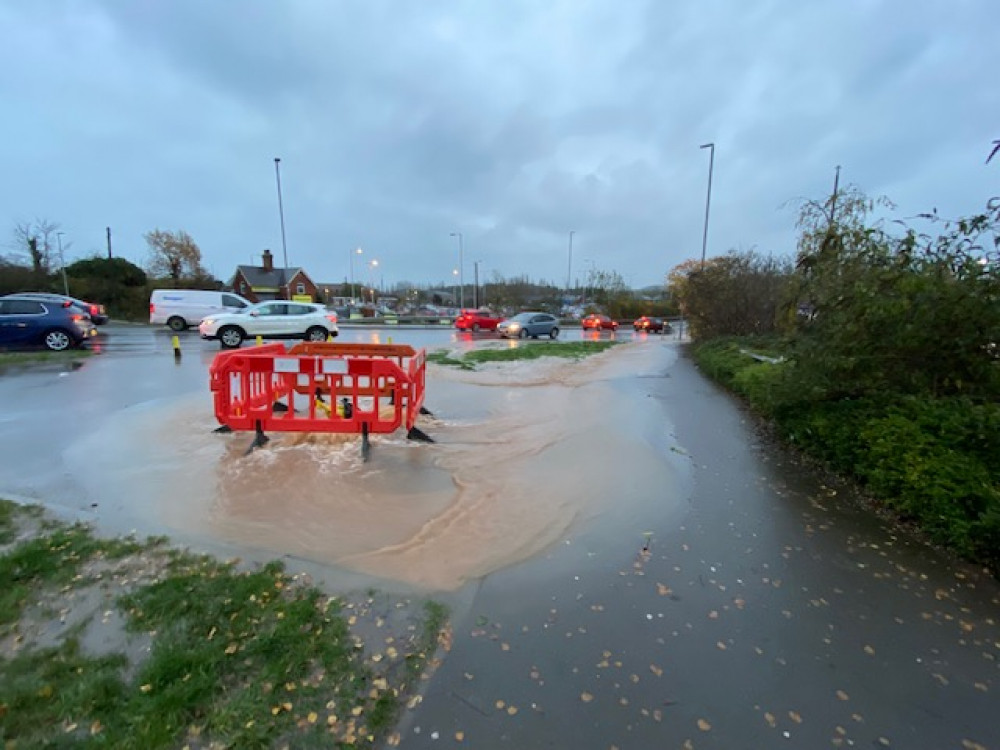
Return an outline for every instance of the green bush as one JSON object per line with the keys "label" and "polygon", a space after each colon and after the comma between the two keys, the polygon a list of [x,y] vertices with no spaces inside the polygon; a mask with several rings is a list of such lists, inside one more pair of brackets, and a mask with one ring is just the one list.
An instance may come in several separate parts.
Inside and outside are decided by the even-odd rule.
{"label": "green bush", "polygon": [[795,387],[797,374],[792,363],[766,364],[740,353],[741,349],[760,352],[761,340],[728,338],[709,341],[694,347],[694,357],[704,372],[749,401],[760,413],[772,419],[785,439],[844,474],[853,476],[902,518],[916,522],[935,542],[948,546],[966,558],[1000,568],[1000,405],[961,397],[920,397],[888,392],[857,398],[815,400]]}

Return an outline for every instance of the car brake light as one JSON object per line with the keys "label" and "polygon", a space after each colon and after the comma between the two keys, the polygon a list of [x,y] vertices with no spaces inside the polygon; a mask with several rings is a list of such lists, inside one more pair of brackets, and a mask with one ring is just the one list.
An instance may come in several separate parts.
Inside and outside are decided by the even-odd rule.
{"label": "car brake light", "polygon": [[336,314],[330,314],[325,317],[332,323],[337,323],[338,318]]}
{"label": "car brake light", "polygon": [[153,314],[155,311],[155,304],[150,302],[149,309],[150,314]]}
{"label": "car brake light", "polygon": [[91,305],[90,307],[90,311],[92,315],[94,315],[98,314],[99,310],[97,305]]}
{"label": "car brake light", "polygon": [[72,314],[71,319],[75,322],[79,322],[83,320],[85,316],[78,314]]}
{"label": "car brake light", "polygon": [[62,303],[62,308],[67,308],[71,307],[72,303],[71,301],[67,300]]}

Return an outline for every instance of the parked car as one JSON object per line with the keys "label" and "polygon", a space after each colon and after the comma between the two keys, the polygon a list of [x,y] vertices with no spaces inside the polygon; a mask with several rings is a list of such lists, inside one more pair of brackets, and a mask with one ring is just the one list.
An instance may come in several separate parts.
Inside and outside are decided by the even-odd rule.
{"label": "parked car", "polygon": [[16,348],[41,345],[52,351],[61,351],[82,345],[89,338],[96,335],[97,331],[88,315],[80,312],[70,302],[39,299],[28,296],[9,295],[0,299],[0,346]]}
{"label": "parked car", "polygon": [[460,315],[455,320],[455,328],[475,332],[482,330],[495,331],[498,325],[502,321],[500,317],[485,309],[477,310],[462,310]]}
{"label": "parked car", "polygon": [[94,325],[105,325],[109,319],[104,306],[100,304],[82,300],[70,296],[53,293],[33,292],[22,292],[15,295],[5,295],[26,298],[30,298],[59,303],[67,302],[79,313],[88,315]]}
{"label": "parked car", "polygon": [[309,341],[325,341],[329,337],[338,335],[337,315],[320,304],[288,302],[280,299],[252,305],[240,312],[217,314],[204,318],[199,325],[201,338],[220,341],[222,348],[238,348],[246,338],[259,336],[270,339],[284,338],[301,339]]}
{"label": "parked car", "polygon": [[633,327],[634,331],[640,331],[662,333],[670,333],[672,330],[670,324],[659,318],[646,316],[642,316],[633,322]]}
{"label": "parked car", "polygon": [[539,312],[522,312],[508,319],[501,321],[496,328],[497,332],[501,337],[520,338],[525,338],[529,336],[536,338],[541,335],[547,335],[551,339],[557,339],[559,332],[558,319],[551,314]]}
{"label": "parked car", "polygon": [[199,325],[207,316],[244,311],[254,303],[234,293],[209,290],[177,289],[153,289],[150,299],[150,324],[159,325],[165,324],[172,330],[180,332],[191,326]]}
{"label": "parked car", "polygon": [[597,314],[589,314],[581,320],[583,330],[609,330],[616,331],[618,327],[618,322],[605,315]]}

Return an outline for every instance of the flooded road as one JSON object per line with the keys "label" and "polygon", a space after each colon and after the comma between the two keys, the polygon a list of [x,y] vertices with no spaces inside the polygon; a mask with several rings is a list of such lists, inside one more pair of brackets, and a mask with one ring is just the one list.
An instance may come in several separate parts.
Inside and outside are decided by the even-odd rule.
{"label": "flooded road", "polygon": [[[849,489],[823,478],[762,439],[739,407],[699,374],[671,339],[622,337],[630,343],[584,361],[491,366],[472,373],[436,367],[429,371],[426,403],[436,417],[421,426],[439,442],[427,447],[394,436],[377,441],[370,464],[361,463],[357,442],[275,436],[268,448],[242,460],[248,435],[214,436],[206,370],[218,347],[185,337],[183,362],[174,364],[167,337],[141,329],[132,342],[71,372],[32,372],[1,378],[0,493],[47,500],[110,529],[170,534],[180,541],[257,560],[280,555],[296,564],[313,563],[329,586],[432,591],[452,608],[451,650],[399,726],[399,747],[550,748],[1000,748],[1000,587],[975,568],[956,564],[861,510],[847,498]],[[430,349],[475,346],[447,330],[392,332],[395,341]],[[369,342],[376,331],[344,331]]]}
{"label": "flooded road", "polygon": [[[437,442],[431,445],[407,441],[403,433],[373,437],[373,461],[362,463],[358,436],[274,434],[268,446],[247,456],[248,434],[216,435],[206,370],[219,347],[189,336],[182,338],[182,360],[174,363],[168,335],[140,327],[110,335],[97,356],[76,372],[28,373],[12,381],[23,416],[11,419],[7,453],[12,459],[0,476],[0,490],[64,505],[90,516],[106,531],[169,535],[184,543],[252,550],[255,556],[290,556],[418,588],[446,591],[544,549],[577,522],[616,504],[620,510],[673,480],[672,455],[644,443],[651,422],[644,402],[620,398],[620,381],[660,371],[675,353],[659,336],[617,334],[620,341],[635,344],[573,364],[557,360],[488,367],[472,373],[430,364],[426,402],[436,415],[420,424]],[[450,331],[346,329],[339,340],[401,343],[459,350],[501,343],[493,336],[473,336]],[[631,476],[630,490],[622,493],[610,465]],[[614,402],[618,417],[609,429],[605,405]],[[58,412],[60,425],[75,424],[73,431],[51,429]]]}

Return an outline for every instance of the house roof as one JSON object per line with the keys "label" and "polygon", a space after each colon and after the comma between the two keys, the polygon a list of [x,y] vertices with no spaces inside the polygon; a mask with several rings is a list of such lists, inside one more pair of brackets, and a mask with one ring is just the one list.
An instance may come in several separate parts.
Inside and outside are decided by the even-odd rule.
{"label": "house roof", "polygon": [[298,273],[306,274],[301,267],[280,268],[276,267],[267,272],[263,266],[237,265],[237,272],[242,274],[252,289],[276,289],[282,287]]}

